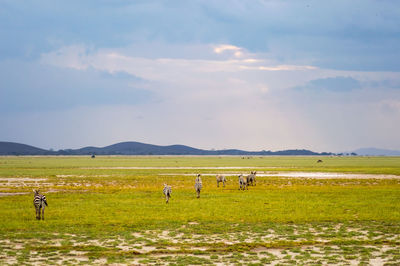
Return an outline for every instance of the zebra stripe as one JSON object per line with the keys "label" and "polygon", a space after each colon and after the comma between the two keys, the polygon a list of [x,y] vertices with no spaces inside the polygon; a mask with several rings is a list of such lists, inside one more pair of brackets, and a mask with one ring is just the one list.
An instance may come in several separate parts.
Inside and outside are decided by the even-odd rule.
{"label": "zebra stripe", "polygon": [[33,190],[35,194],[34,193],[34,198],[33,203],[35,208],[36,214],[36,219],[39,220],[41,219],[44,220],[44,214],[45,206],[48,206],[47,200],[45,195],[40,194],[40,190]]}
{"label": "zebra stripe", "polygon": [[239,190],[243,190],[248,189],[246,180],[241,173],[238,177],[239,178],[238,182],[239,180]]}
{"label": "zebra stripe", "polygon": [[201,197],[200,196],[200,194],[202,187],[202,183],[201,176],[202,175],[198,174],[195,180],[195,189],[197,193],[197,198]]}

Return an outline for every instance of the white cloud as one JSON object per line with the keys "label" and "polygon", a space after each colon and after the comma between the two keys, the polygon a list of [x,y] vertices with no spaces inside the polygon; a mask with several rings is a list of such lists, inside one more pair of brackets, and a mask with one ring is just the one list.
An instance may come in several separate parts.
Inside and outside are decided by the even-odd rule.
{"label": "white cloud", "polygon": [[220,54],[226,51],[232,51],[233,53],[236,57],[241,57],[239,56],[243,55],[242,48],[232,45],[222,44],[214,47],[214,52],[218,54]]}
{"label": "white cloud", "polygon": [[[123,71],[146,79],[162,81],[176,81],[181,77],[195,77],[204,73],[212,73],[221,72],[217,75],[224,75],[224,72],[235,73],[246,71],[287,71],[310,70],[315,70],[316,68],[312,66],[292,65],[277,65],[270,61],[254,55],[245,54],[240,47],[229,45],[221,45],[214,47],[214,52],[218,54],[227,51],[235,51],[234,56],[242,58],[230,58],[220,59],[216,58],[204,59],[194,59],[167,57],[152,58],[136,56],[131,56],[117,50],[104,50],[100,49],[96,51],[88,49],[82,46],[75,46],[63,47],[55,51],[41,55],[41,63],[77,69],[86,69],[90,67],[104,71],[112,72]],[[204,46],[203,49],[207,51],[209,46]]]}
{"label": "white cloud", "polygon": [[314,70],[318,68],[313,66],[308,66],[290,65],[279,65],[277,66],[241,66],[242,69],[254,70],[271,71],[289,71],[308,70]]}
{"label": "white cloud", "polygon": [[73,45],[71,46],[64,46],[55,51],[50,52],[42,54],[40,61],[45,64],[53,65],[81,70],[87,69],[91,63],[86,61],[90,58],[88,58],[89,50],[86,46],[82,45]]}
{"label": "white cloud", "polygon": [[[194,48],[173,49],[167,56],[141,56],[133,47],[121,49],[88,49],[83,46],[62,47],[56,51],[42,55],[41,63],[77,69],[91,68],[112,73],[117,72],[126,72],[150,81],[146,88],[156,94],[159,100],[142,106],[121,107],[113,106],[90,112],[105,117],[105,123],[109,114],[118,114],[119,120],[108,121],[112,126],[115,135],[105,130],[100,130],[101,125],[91,125],[104,133],[97,136],[99,142],[103,139],[109,139],[105,145],[117,140],[116,134],[125,140],[136,140],[160,144],[182,143],[202,148],[281,149],[290,148],[306,148],[322,151],[337,151],[373,145],[369,142],[383,137],[379,124],[385,125],[394,118],[386,118],[380,122],[378,113],[396,108],[396,101],[365,110],[366,119],[359,119],[363,104],[390,98],[396,99],[396,91],[382,93],[378,97],[373,88],[367,90],[363,87],[356,91],[346,94],[346,98],[339,94],[300,92],[294,92],[291,88],[303,85],[313,80],[332,78],[340,76],[349,77],[359,80],[363,84],[372,84],[372,81],[397,78],[399,74],[392,72],[370,72],[342,71],[318,68],[311,65],[282,65],[267,58],[265,54],[250,54],[240,47],[229,45],[212,46],[208,45],[198,45]],[[180,54],[180,50],[190,51],[195,49],[198,56],[193,58]],[[368,131],[369,138],[361,137],[364,131]],[[348,127],[352,132],[349,137],[349,132],[342,127]],[[240,57],[235,56],[234,52],[241,52]],[[395,140],[393,135],[387,142]],[[368,126],[373,122],[374,128]],[[148,50],[155,48],[149,45]]]}

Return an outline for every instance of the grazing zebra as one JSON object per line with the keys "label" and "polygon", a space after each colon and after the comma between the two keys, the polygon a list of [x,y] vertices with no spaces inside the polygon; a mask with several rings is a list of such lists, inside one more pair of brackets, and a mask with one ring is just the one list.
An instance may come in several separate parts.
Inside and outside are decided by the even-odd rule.
{"label": "grazing zebra", "polygon": [[198,174],[195,180],[195,189],[197,193],[197,198],[201,197],[200,196],[200,194],[202,187],[202,183],[201,176],[202,175]]}
{"label": "grazing zebra", "polygon": [[217,187],[219,187],[219,183],[221,182],[223,183],[223,187],[225,187],[225,185],[226,179],[224,175],[217,175],[216,178],[217,183]]}
{"label": "grazing zebra", "polygon": [[241,173],[238,177],[239,177],[239,190],[243,190],[248,189],[247,185],[247,181],[243,176]]}
{"label": "grazing zebra", "polygon": [[171,186],[169,186],[166,184],[164,184],[163,194],[165,195],[166,199],[166,203],[170,202],[169,201],[169,199],[171,196],[172,191]]}
{"label": "grazing zebra", "polygon": [[36,212],[36,219],[39,220],[41,219],[41,215],[40,212],[42,212],[42,220],[44,220],[44,212],[45,206],[49,206],[48,205],[45,195],[40,194],[40,190],[35,190],[35,189],[33,190],[34,194],[34,198],[33,202]]}
{"label": "grazing zebra", "polygon": [[249,184],[253,185],[251,186],[256,185],[256,171],[252,172],[251,173],[251,174],[247,176],[247,185],[251,185]]}

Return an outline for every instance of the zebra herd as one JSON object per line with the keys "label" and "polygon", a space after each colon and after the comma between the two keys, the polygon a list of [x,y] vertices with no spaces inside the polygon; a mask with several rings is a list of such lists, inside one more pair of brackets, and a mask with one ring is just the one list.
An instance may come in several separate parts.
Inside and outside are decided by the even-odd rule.
{"label": "zebra herd", "polygon": [[[34,198],[33,202],[36,212],[36,220],[44,220],[44,214],[45,206],[49,206],[48,205],[45,194],[40,194],[40,190],[34,190]],[[243,190],[248,189],[248,185],[256,185],[256,170],[249,175],[245,178],[241,173],[239,176],[239,190]],[[195,190],[197,194],[197,198],[200,198],[200,194],[202,187],[202,183],[201,174],[198,174],[195,180]],[[171,198],[172,190],[171,186],[164,184],[163,193],[166,199],[166,203],[168,203],[170,198]],[[223,187],[225,187],[226,179],[225,175],[217,175],[216,177],[217,187],[219,187],[219,183],[223,182]]]}
{"label": "zebra herd", "polygon": [[245,178],[244,178],[242,174],[240,175],[239,176],[239,190],[243,190],[248,189],[248,187],[249,185],[254,186],[256,185],[256,171],[253,172]]}
{"label": "zebra herd", "polygon": [[[248,191],[248,185],[255,186],[256,184],[256,171],[252,171],[251,174],[246,177],[245,177],[241,174],[237,177],[239,177],[239,190],[243,190],[247,189]],[[197,194],[197,198],[200,198],[200,194],[202,187],[202,185],[201,174],[198,174],[195,180],[195,190]],[[171,192],[172,192],[171,186],[164,184],[164,186],[163,193],[166,198],[166,203],[168,203],[171,196]],[[223,182],[223,187],[225,187],[226,179],[227,178],[223,175],[217,175],[216,177],[217,187],[219,187],[219,183]]]}

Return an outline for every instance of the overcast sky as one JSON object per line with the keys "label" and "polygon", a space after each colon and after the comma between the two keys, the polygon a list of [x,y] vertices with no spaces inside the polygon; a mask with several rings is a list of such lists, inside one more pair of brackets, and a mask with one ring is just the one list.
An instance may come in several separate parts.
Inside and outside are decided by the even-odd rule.
{"label": "overcast sky", "polygon": [[0,0],[0,141],[13,141],[45,148],[61,149],[88,146],[104,146],[123,141],[136,141],[161,145],[182,144],[205,149],[219,149],[234,148],[250,150],[277,150],[303,148],[318,151],[347,151],[363,147],[400,149],[400,4],[398,0],[323,1],[319,0],[267,1],[107,1],[26,1]]}

